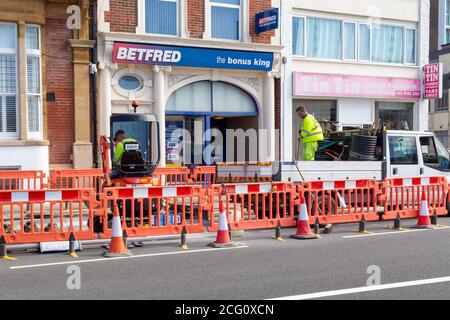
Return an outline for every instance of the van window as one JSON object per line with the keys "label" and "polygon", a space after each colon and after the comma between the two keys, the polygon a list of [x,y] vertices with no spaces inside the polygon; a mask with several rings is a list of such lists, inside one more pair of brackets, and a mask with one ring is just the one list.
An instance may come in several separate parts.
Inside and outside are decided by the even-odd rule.
{"label": "van window", "polygon": [[409,165],[414,164],[418,164],[417,153],[417,149],[416,144],[415,137],[401,136],[389,136],[388,139],[390,155],[390,160],[391,164],[401,165],[402,164]]}
{"label": "van window", "polygon": [[442,170],[447,170],[449,167],[449,159],[450,157],[448,152],[442,145],[439,141],[435,141],[434,137],[428,136],[426,137],[420,137],[421,152],[424,164],[431,167]]}

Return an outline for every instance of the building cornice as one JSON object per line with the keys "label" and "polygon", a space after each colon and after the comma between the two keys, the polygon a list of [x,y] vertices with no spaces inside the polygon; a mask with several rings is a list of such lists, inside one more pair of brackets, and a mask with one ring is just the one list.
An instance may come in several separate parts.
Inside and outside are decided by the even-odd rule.
{"label": "building cornice", "polygon": [[241,50],[252,51],[269,52],[280,53],[285,46],[254,43],[234,42],[227,42],[212,40],[197,39],[174,37],[164,37],[152,35],[145,35],[125,33],[109,32],[104,32],[97,35],[105,41],[114,41],[127,42],[142,43],[166,45],[186,46],[204,48],[208,48],[232,50]]}

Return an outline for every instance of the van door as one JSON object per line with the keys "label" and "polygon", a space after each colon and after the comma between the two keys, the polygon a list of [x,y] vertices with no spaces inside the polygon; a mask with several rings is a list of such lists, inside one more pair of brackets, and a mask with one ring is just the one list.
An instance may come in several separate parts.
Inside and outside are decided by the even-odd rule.
{"label": "van door", "polygon": [[387,157],[388,163],[386,175],[393,178],[398,177],[414,177],[419,176],[418,149],[416,136],[411,135],[388,135],[387,139],[388,141],[388,145],[386,157]]}
{"label": "van door", "polygon": [[448,175],[450,174],[449,165],[450,156],[447,150],[440,142],[435,136],[429,135],[419,137],[420,149],[420,153],[419,162],[420,174],[425,176]]}

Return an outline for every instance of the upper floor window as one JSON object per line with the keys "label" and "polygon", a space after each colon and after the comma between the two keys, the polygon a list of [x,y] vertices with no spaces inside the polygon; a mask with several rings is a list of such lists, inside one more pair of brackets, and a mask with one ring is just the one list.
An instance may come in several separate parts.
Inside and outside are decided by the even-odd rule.
{"label": "upper floor window", "polygon": [[293,17],[293,54],[297,56],[302,56],[313,58],[340,60],[362,61],[382,63],[405,64],[416,64],[417,36],[416,29],[401,26],[381,25],[372,25],[365,23],[358,23],[355,21],[345,21],[312,17]]}
{"label": "upper floor window", "polygon": [[241,24],[240,18],[241,14],[241,0],[209,0],[210,9],[211,29],[211,38],[234,40],[240,40],[241,36],[240,34]]}
{"label": "upper floor window", "polygon": [[145,0],[145,29],[146,33],[160,34],[165,35],[171,35],[175,36],[178,35],[178,0]]}
{"label": "upper floor window", "polygon": [[40,30],[38,26],[28,25],[26,27],[26,65],[27,71],[26,75],[27,79],[26,85],[27,89],[28,124],[28,128],[30,135],[30,137],[39,138],[41,129],[42,110],[41,105],[41,60],[40,37]]}
{"label": "upper floor window", "polygon": [[0,138],[17,138],[18,134],[17,103],[17,52],[17,28],[15,24],[0,23]]}

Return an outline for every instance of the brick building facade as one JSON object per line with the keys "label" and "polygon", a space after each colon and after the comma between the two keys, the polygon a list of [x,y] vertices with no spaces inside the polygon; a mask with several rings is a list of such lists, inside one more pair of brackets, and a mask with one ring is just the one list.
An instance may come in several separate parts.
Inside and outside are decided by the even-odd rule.
{"label": "brick building facade", "polygon": [[[163,154],[160,165],[178,165],[189,160],[185,154],[181,160],[169,147],[173,128],[182,128],[195,134],[198,124],[202,129],[205,141],[200,145],[194,141],[194,149],[201,150],[213,140],[206,132],[210,129],[216,129],[224,133],[226,129],[265,129],[268,134],[265,138],[258,133],[258,151],[253,159],[245,160],[273,160],[279,156],[275,149],[275,112],[279,113],[280,95],[275,93],[275,79],[280,77],[280,30],[272,30],[255,34],[255,14],[260,12],[279,7],[280,0],[234,0],[224,1],[200,0],[147,1],[131,0],[99,0],[97,16],[98,20],[99,100],[98,112],[99,118],[98,133],[113,136],[115,128],[111,129],[110,116],[131,113],[130,103],[136,99],[140,105],[137,112],[141,114],[154,114],[158,120],[160,136],[159,144]],[[149,50],[179,52],[182,57],[180,62],[163,63],[150,59]],[[124,59],[117,53],[126,51],[132,53]],[[140,57],[131,55],[135,50],[142,50]],[[221,161],[228,158],[223,150]],[[225,56],[223,67],[218,61]],[[141,140],[147,137],[135,137]],[[223,99],[213,99],[219,96]]]}
{"label": "brick building facade", "polygon": [[[89,53],[94,44],[89,39],[89,1],[85,0],[62,1],[30,0],[8,1],[0,3],[0,31],[4,36],[0,42],[0,68],[3,72],[0,76],[0,152],[9,156],[0,158],[0,169],[47,170],[51,168],[70,167],[92,167],[92,148],[90,131],[90,117],[89,86],[84,85],[89,79]],[[66,23],[69,17],[67,10],[70,5],[76,5],[80,10],[80,29],[69,29]]]}

